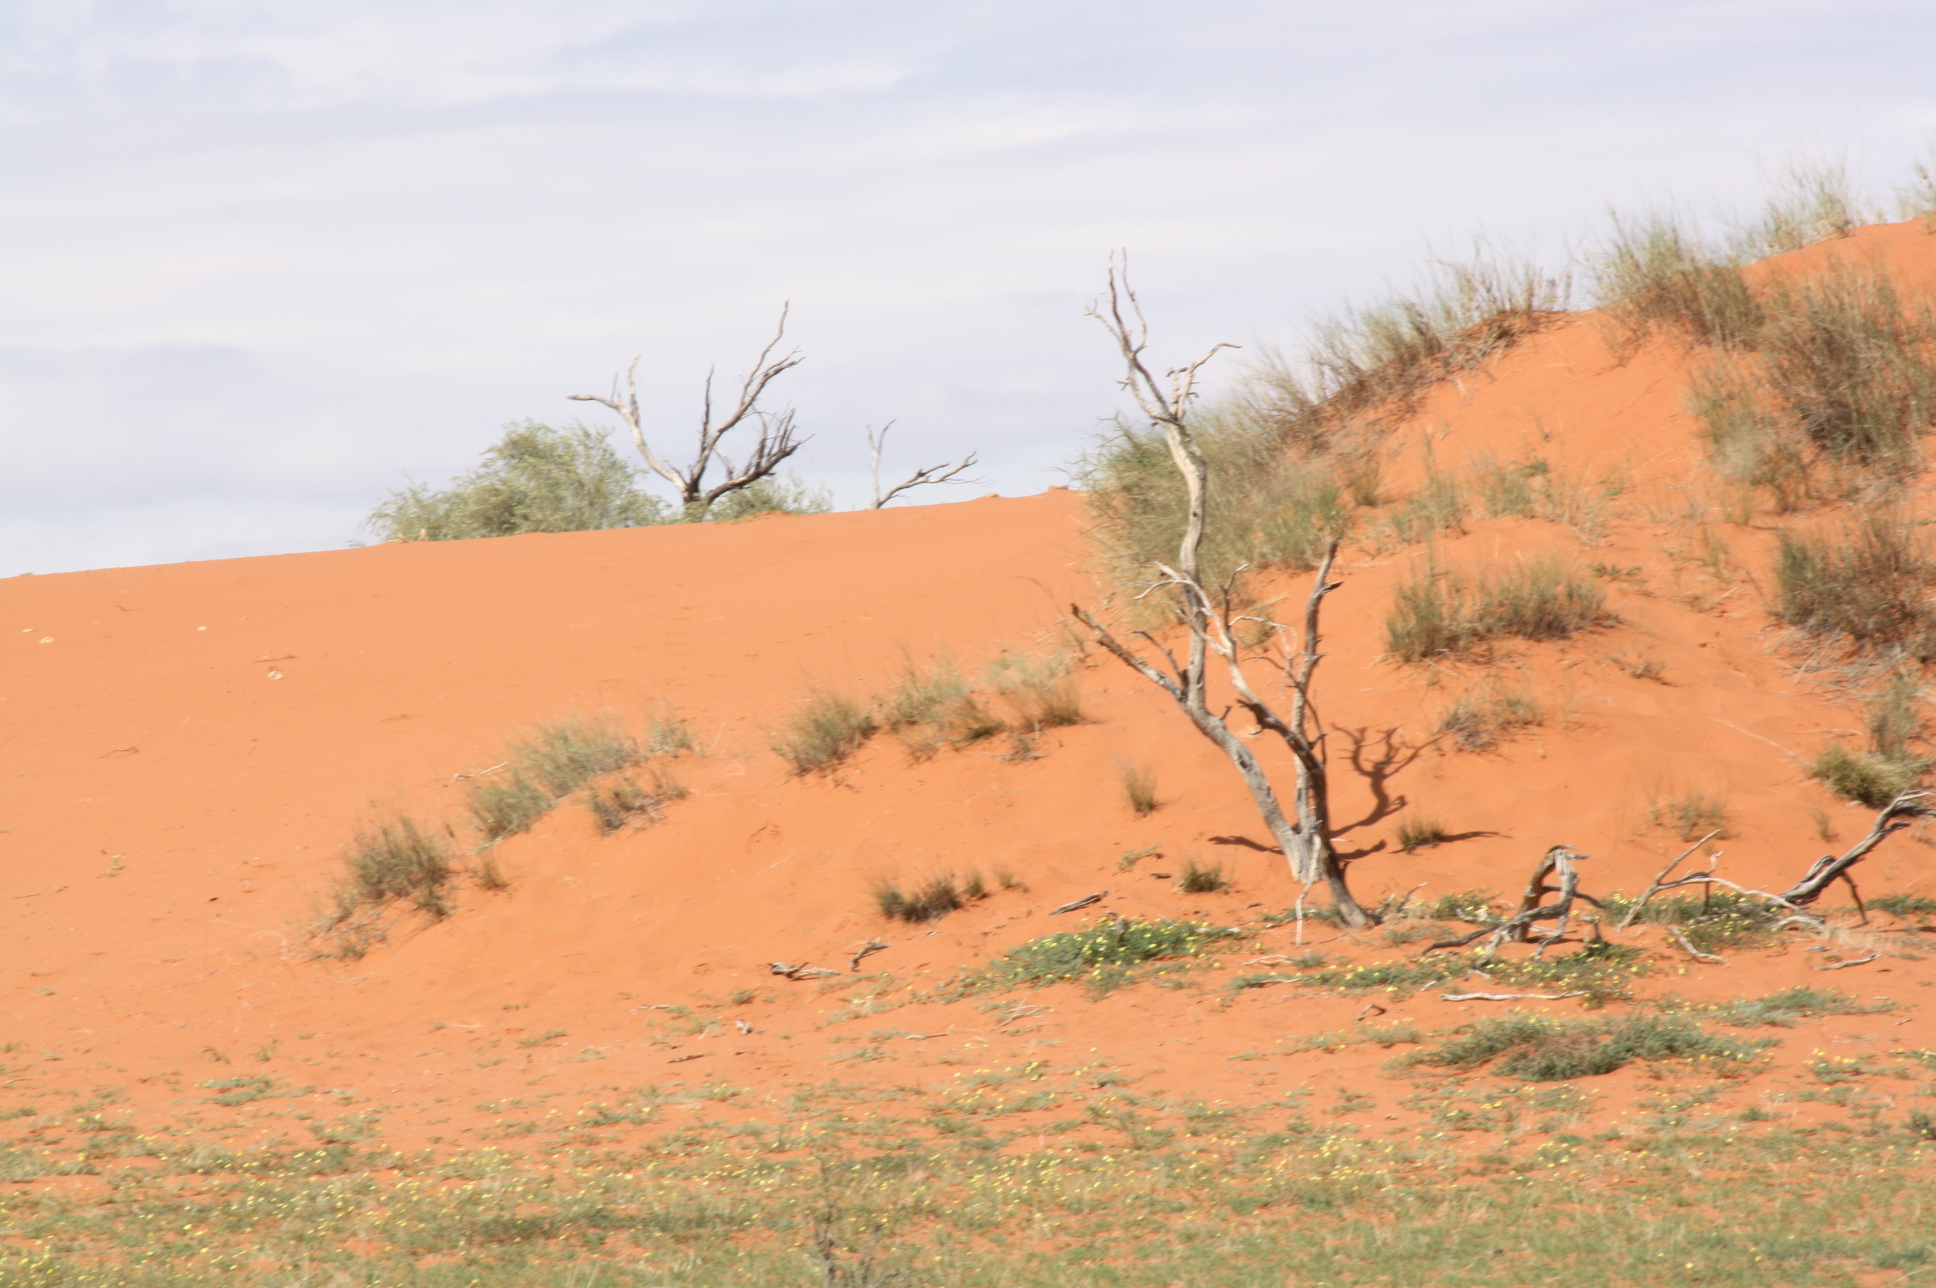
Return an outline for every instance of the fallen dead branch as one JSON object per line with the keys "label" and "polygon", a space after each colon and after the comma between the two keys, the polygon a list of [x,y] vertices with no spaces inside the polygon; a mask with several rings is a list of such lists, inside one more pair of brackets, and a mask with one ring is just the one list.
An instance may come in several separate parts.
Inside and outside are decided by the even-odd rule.
{"label": "fallen dead branch", "polygon": [[1712,874],[1721,852],[1710,855],[1710,866],[1706,874],[1695,874],[1669,881],[1669,874],[1700,847],[1718,834],[1717,828],[1697,840],[1656,874],[1648,886],[1629,909],[1616,928],[1623,931],[1629,928],[1641,910],[1656,894],[1679,885],[1697,882]]}
{"label": "fallen dead branch", "polygon": [[1560,1000],[1587,995],[1584,991],[1570,991],[1558,994],[1503,993],[1478,992],[1457,994],[1449,993],[1441,995],[1442,1000],[1457,1002],[1467,1001],[1556,1000]]}
{"label": "fallen dead branch", "polygon": [[1879,959],[1880,954],[1871,954],[1864,957],[1824,965],[1814,968],[1819,971],[1836,970],[1870,963]]}
{"label": "fallen dead branch", "polygon": [[1853,892],[1854,886],[1847,876],[1848,871],[1888,836],[1910,826],[1910,819],[1936,816],[1936,809],[1922,803],[1931,795],[1925,791],[1912,791],[1897,796],[1879,812],[1869,833],[1839,858],[1829,855],[1815,861],[1801,879],[1779,898],[1791,906],[1805,906],[1813,902],[1837,879],[1847,881]]}
{"label": "fallen dead branch", "polygon": [[886,950],[891,945],[877,940],[870,940],[855,953],[850,960],[850,971],[857,972],[862,961],[874,953]]}
{"label": "fallen dead branch", "polygon": [[[1550,847],[1537,864],[1523,896],[1520,908],[1510,917],[1494,926],[1484,927],[1458,939],[1439,941],[1428,946],[1424,952],[1463,947],[1490,935],[1485,951],[1485,957],[1492,957],[1506,941],[1524,941],[1532,923],[1543,920],[1556,920],[1558,924],[1551,933],[1542,936],[1535,957],[1563,937],[1576,897],[1601,908],[1601,902],[1577,890],[1578,875],[1573,862],[1590,857],[1563,845]],[[1542,903],[1544,895],[1559,894],[1558,901],[1550,905]],[[1547,876],[1556,874],[1559,879],[1558,887],[1547,884]]]}
{"label": "fallen dead branch", "polygon": [[775,975],[794,980],[805,980],[837,976],[842,972],[832,969],[814,967],[805,963],[796,966],[783,962],[776,961],[768,963],[770,971]]}
{"label": "fallen dead branch", "polygon": [[1108,891],[1103,891],[1067,903],[1051,910],[1047,915],[1057,915],[1081,909],[1097,903],[1107,896]]}

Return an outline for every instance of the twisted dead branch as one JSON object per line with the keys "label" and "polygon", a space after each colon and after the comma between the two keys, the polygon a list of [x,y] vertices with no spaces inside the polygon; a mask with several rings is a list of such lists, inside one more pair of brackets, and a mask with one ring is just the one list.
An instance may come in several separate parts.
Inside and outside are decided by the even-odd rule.
{"label": "twisted dead branch", "polygon": [[877,432],[870,427],[866,430],[872,460],[873,510],[882,508],[897,495],[920,486],[950,483],[967,483],[981,481],[958,477],[977,463],[979,453],[972,451],[958,463],[945,463],[918,469],[906,479],[883,492],[881,485],[881,458],[887,434],[895,422],[890,421]]}
{"label": "twisted dead branch", "polygon": [[[1146,632],[1137,632],[1165,660],[1165,670],[1122,642],[1087,610],[1071,604],[1071,612],[1106,650],[1168,694],[1202,735],[1224,752],[1243,780],[1260,815],[1303,887],[1325,881],[1341,920],[1356,929],[1378,921],[1353,896],[1332,842],[1324,735],[1310,696],[1313,675],[1321,658],[1319,624],[1321,600],[1341,585],[1328,579],[1339,543],[1329,541],[1307,601],[1301,650],[1291,643],[1289,628],[1263,617],[1235,614],[1229,583],[1215,601],[1201,581],[1199,558],[1205,530],[1208,465],[1189,421],[1198,372],[1221,349],[1238,347],[1220,342],[1192,363],[1170,370],[1160,382],[1146,365],[1147,323],[1127,275],[1126,260],[1112,256],[1105,299],[1087,309],[1115,339],[1126,369],[1121,381],[1152,425],[1160,428],[1186,490],[1187,519],[1175,566],[1156,564],[1162,578],[1145,593],[1174,592],[1177,616],[1188,632],[1188,657],[1183,662]],[[1257,758],[1227,723],[1228,709],[1216,714],[1207,707],[1208,657],[1218,655],[1238,702],[1259,727],[1281,738],[1295,759],[1297,775],[1292,822]],[[1278,640],[1283,657],[1273,661],[1292,693],[1289,718],[1280,715],[1250,684],[1234,628],[1240,620],[1261,624]]]}
{"label": "twisted dead branch", "polygon": [[[1562,844],[1550,848],[1536,865],[1519,907],[1512,916],[1494,926],[1486,926],[1460,938],[1435,942],[1427,947],[1424,952],[1464,947],[1483,937],[1490,936],[1483,955],[1490,959],[1508,941],[1526,941],[1531,926],[1537,921],[1554,920],[1558,923],[1551,933],[1542,936],[1535,952],[1536,958],[1565,935],[1575,898],[1602,908],[1600,901],[1577,890],[1578,875],[1573,863],[1590,857]],[[1553,904],[1542,903],[1547,894],[1557,894],[1560,898]],[[1557,874],[1558,886],[1547,885],[1547,877]]]}
{"label": "twisted dead branch", "polygon": [[[609,395],[573,394],[567,400],[593,402],[611,409],[625,421],[633,441],[651,469],[677,489],[688,519],[701,518],[720,497],[771,476],[784,460],[796,453],[808,440],[798,437],[792,408],[770,413],[761,407],[761,400],[772,381],[804,360],[796,349],[776,358],[772,355],[783,340],[789,306],[783,305],[775,336],[769,341],[744,379],[734,408],[715,424],[713,401],[713,369],[709,369],[705,383],[697,452],[689,464],[675,467],[657,453],[646,438],[636,390],[636,371],[641,359],[636,356],[624,373],[625,390],[622,398],[616,375]],[[735,465],[721,450],[723,438],[750,418],[758,425],[758,436],[743,464]],[[716,460],[726,477],[708,487],[704,479]]]}

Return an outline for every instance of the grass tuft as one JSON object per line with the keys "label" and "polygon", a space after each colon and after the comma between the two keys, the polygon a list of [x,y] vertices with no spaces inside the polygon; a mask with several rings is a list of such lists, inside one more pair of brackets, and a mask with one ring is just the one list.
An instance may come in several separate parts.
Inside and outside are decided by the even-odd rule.
{"label": "grass tuft", "polygon": [[1127,801],[1139,817],[1145,817],[1154,812],[1161,805],[1157,795],[1155,771],[1152,767],[1124,764],[1119,767],[1119,774]]}
{"label": "grass tuft", "polygon": [[1386,621],[1386,653],[1402,661],[1414,662],[1472,650],[1492,640],[1508,636],[1537,641],[1563,638],[1608,620],[1604,592],[1592,576],[1581,576],[1567,569],[1552,555],[1537,555],[1509,569],[1470,581],[1429,568],[1397,588]]}
{"label": "grass tuft", "polygon": [[818,690],[801,703],[785,729],[771,742],[772,749],[788,762],[796,776],[832,771],[852,756],[877,729],[875,717],[864,705],[844,695]]}
{"label": "grass tuft", "polygon": [[1432,817],[1408,815],[1400,819],[1397,829],[1397,839],[1401,852],[1411,854],[1420,849],[1440,844],[1448,839],[1448,834],[1440,821]]}
{"label": "grass tuft", "polygon": [[978,872],[971,872],[966,878],[958,878],[952,873],[935,874],[909,892],[904,892],[896,882],[887,879],[875,887],[874,896],[877,908],[885,918],[916,924],[931,921],[989,896],[985,881]]}
{"label": "grass tuft", "polygon": [[585,802],[602,835],[611,835],[636,819],[655,821],[663,817],[660,807],[689,794],[689,790],[664,773],[655,773],[650,789],[641,787],[631,775],[623,775],[612,781],[593,785],[585,792]]}
{"label": "grass tuft", "polygon": [[1680,1017],[1634,1016],[1612,1020],[1555,1020],[1524,1014],[1485,1018],[1437,1048],[1403,1057],[1401,1063],[1470,1071],[1495,1061],[1494,1072],[1528,1081],[1558,1081],[1606,1074],[1637,1061],[1690,1060],[1724,1071],[1745,1064],[1769,1043],[1713,1037],[1692,1021]]}
{"label": "grass tuft", "polygon": [[1919,758],[1895,760],[1868,753],[1853,752],[1839,745],[1832,745],[1822,751],[1809,766],[1810,774],[1839,796],[1875,808],[1882,808],[1897,796],[1916,787],[1927,770],[1928,762]]}
{"label": "grass tuft", "polygon": [[348,882],[338,899],[345,914],[338,919],[345,922],[359,905],[380,906],[395,902],[407,902],[436,918],[449,916],[448,887],[454,873],[449,844],[433,832],[424,830],[411,816],[400,815],[357,831],[347,856]]}
{"label": "grass tuft", "polygon": [[1031,732],[1080,724],[1087,719],[1074,666],[1066,654],[1053,653],[1039,656],[1004,654],[988,667],[989,682],[1016,712],[1024,729]]}
{"label": "grass tuft", "polygon": [[1718,832],[1718,839],[1725,839],[1729,834],[1727,830],[1727,803],[1724,796],[1696,789],[1681,795],[1655,800],[1650,804],[1650,821],[1656,826],[1664,826],[1675,832],[1683,841],[1692,841],[1711,832]]}
{"label": "grass tuft", "polygon": [[1844,532],[1782,533],[1776,573],[1780,618],[1812,635],[1846,642],[1853,651],[1880,650],[1900,652],[1920,661],[1936,653],[1936,624],[1926,599],[1936,576],[1925,542],[1905,518],[1886,512],[1870,513]]}
{"label": "grass tuft", "polygon": [[1531,692],[1500,689],[1487,693],[1462,695],[1441,714],[1435,733],[1449,737],[1458,751],[1481,752],[1492,749],[1516,730],[1538,725],[1542,717],[1540,706]]}
{"label": "grass tuft", "polygon": [[1177,886],[1183,893],[1190,894],[1214,893],[1228,889],[1231,883],[1225,874],[1221,863],[1214,863],[1208,866],[1202,866],[1193,858],[1186,861]]}

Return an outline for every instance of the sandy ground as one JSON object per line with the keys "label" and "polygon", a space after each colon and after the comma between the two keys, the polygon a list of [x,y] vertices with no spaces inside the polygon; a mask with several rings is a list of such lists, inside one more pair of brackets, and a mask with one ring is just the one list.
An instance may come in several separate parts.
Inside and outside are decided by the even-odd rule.
{"label": "sandy ground", "polygon": [[[1117,1069],[1154,1087],[1239,1103],[1302,1089],[1381,1132],[1416,1128],[1376,1044],[1297,1052],[1300,1037],[1352,1027],[1368,999],[1301,990],[1137,987],[1094,1002],[1070,986],[1021,995],[1040,1012],[991,1014],[986,998],[869,1011],[851,956],[871,940],[887,944],[858,973],[929,988],[1017,943],[1102,912],[1252,925],[1298,896],[1229,769],[1160,695],[1099,651],[1077,655],[1088,722],[1042,735],[1030,760],[991,742],[921,760],[884,735],[835,775],[792,778],[768,738],[814,687],[878,695],[910,660],[950,656],[964,668],[1070,646],[1065,605],[1094,602],[1080,496],[1058,489],[1035,497],[707,526],[420,544],[0,581],[0,1041],[9,1042],[0,1108],[115,1086],[148,1119],[252,1140],[285,1132],[284,1111],[377,1112],[396,1146],[475,1144],[508,1097],[536,1098],[558,1115],[640,1084],[720,1079],[766,1091],[840,1078],[945,1087],[965,1070],[1036,1061]],[[1577,477],[1623,480],[1598,540],[1544,520],[1477,520],[1438,541],[1434,558],[1457,568],[1544,552],[1605,569],[1613,624],[1558,644],[1508,647],[1486,662],[1404,667],[1381,657],[1384,611],[1422,552],[1348,548],[1320,677],[1344,850],[1360,897],[1519,889],[1534,858],[1559,841],[1587,851],[1586,889],[1635,891],[1685,842],[1655,818],[1662,803],[1699,790],[1727,803],[1722,873],[1745,884],[1788,883],[1815,856],[1859,838],[1871,814],[1826,795],[1802,767],[1829,739],[1858,732],[1862,715],[1829,671],[1809,671],[1766,610],[1774,524],[1722,524],[1685,400],[1686,357],[1667,343],[1619,347],[1602,319],[1568,319],[1434,394],[1393,442],[1385,482],[1402,493],[1423,465],[1540,458]],[[470,777],[493,770],[520,729],[571,713],[619,713],[640,724],[668,701],[690,721],[701,747],[673,767],[692,792],[657,824],[602,838],[575,803],[497,848],[509,890],[464,889],[447,921],[396,916],[391,940],[356,961],[321,958],[311,931],[359,822],[396,808],[460,825]],[[1744,1104],[1773,1103],[1815,1055],[1936,1046],[1923,934],[1893,931],[1809,954],[1810,939],[1704,966],[1642,931],[1660,958],[1640,992],[1717,999],[1829,984],[1896,1009],[1823,1021],[1786,1037],[1766,1071],[1727,1092]],[[1461,695],[1504,686],[1536,693],[1543,720],[1491,752],[1463,753],[1435,734],[1439,715]],[[888,922],[873,910],[874,884],[970,870],[1021,884],[924,927]],[[1936,893],[1936,836],[1895,836],[1861,869],[1864,891]],[[1885,256],[1913,281],[1936,278],[1936,237],[1903,224],[1800,253]],[[260,1075],[309,1090],[297,1099],[215,1109],[196,1082]],[[1447,1002],[1431,991],[1384,1004],[1381,1017],[1442,1030],[1497,1004]],[[1304,947],[1363,962],[1404,958],[1419,949],[1310,926]],[[1395,827],[1406,811],[1438,818],[1453,839],[1411,855],[1398,851]],[[1138,818],[1122,791],[1123,765],[1153,769],[1162,808]],[[1190,861],[1224,864],[1231,890],[1184,896],[1174,877]],[[1613,1113],[1654,1091],[1635,1069],[1592,1082]],[[1292,949],[1293,929],[1258,930],[1219,970]],[[842,971],[817,982],[776,977],[774,961]],[[1101,891],[1097,908],[1052,919],[1056,905]],[[1870,951],[1877,960],[1828,974],[1820,966]],[[1628,673],[1640,657],[1664,663],[1657,680]]]}

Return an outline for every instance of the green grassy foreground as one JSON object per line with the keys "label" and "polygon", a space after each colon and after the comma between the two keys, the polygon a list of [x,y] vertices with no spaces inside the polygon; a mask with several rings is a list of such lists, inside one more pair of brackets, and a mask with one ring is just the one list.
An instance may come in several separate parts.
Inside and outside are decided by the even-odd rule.
{"label": "green grassy foreground", "polygon": [[96,1157],[50,1169],[98,1175],[79,1190],[30,1179],[50,1167],[21,1151],[0,1156],[0,1285],[380,1285],[398,1288],[679,1285],[1270,1285],[1846,1285],[1878,1270],[1912,1270],[1936,1261],[1928,1185],[1936,1151],[1927,1117],[1888,1112],[1903,1072],[1874,1088],[1840,1068],[1823,1077],[1821,1094],[1849,1118],[1804,1129],[1702,1110],[1719,1088],[1692,1066],[1663,1073],[1645,1115],[1607,1119],[1590,1084],[1453,1076],[1393,1082],[1409,1119],[1403,1130],[1339,1121],[1357,1106],[1284,1099],[1248,1110],[1137,1094],[1102,1072],[1032,1065],[965,1078],[951,1094],[828,1085],[728,1123],[720,1110],[748,1093],[715,1085],[683,1092],[652,1090],[563,1124],[501,1124],[520,1151],[406,1158],[376,1144],[232,1155],[210,1146],[97,1133]]}

